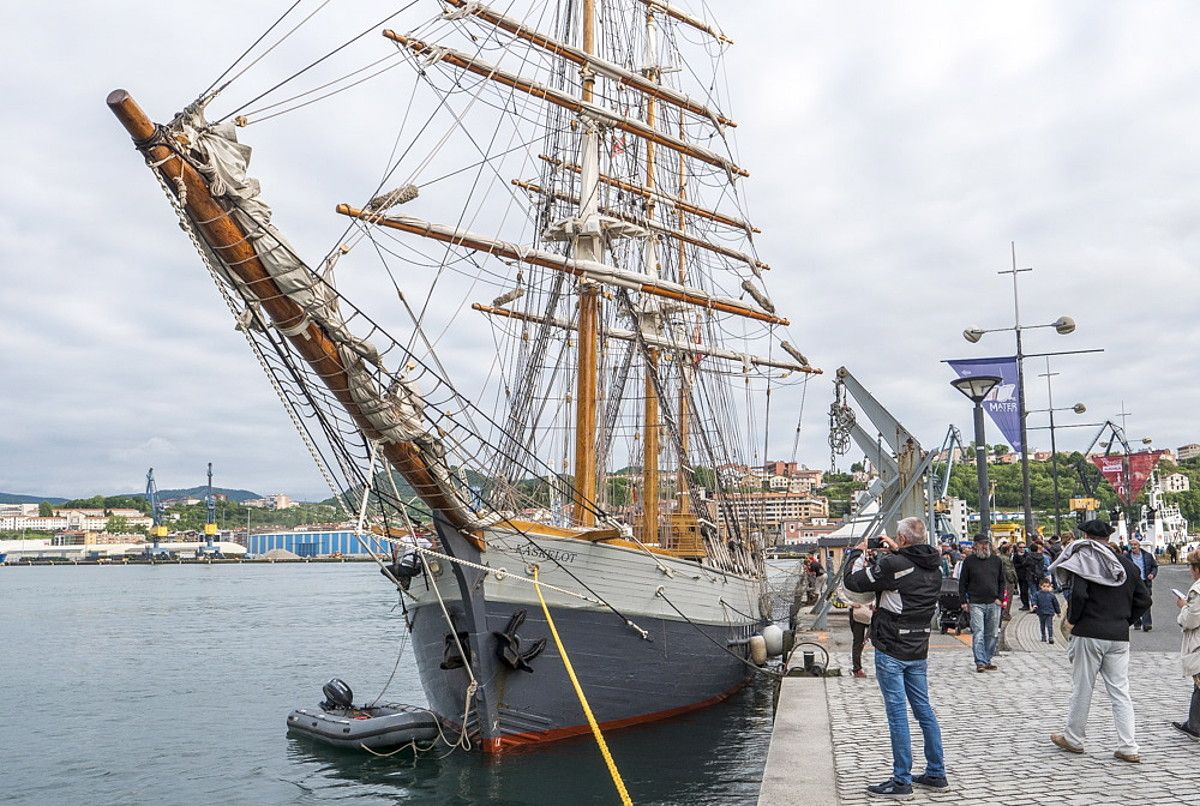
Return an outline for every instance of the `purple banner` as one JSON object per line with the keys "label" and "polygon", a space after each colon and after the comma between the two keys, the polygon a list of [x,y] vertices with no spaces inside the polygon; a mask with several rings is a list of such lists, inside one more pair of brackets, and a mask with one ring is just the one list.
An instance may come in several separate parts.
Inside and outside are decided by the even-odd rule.
{"label": "purple banner", "polygon": [[946,361],[960,377],[984,376],[998,376],[1002,379],[983,402],[982,406],[1008,442],[1018,454],[1022,451],[1020,432],[1018,373],[1016,357],[1005,357],[953,360]]}

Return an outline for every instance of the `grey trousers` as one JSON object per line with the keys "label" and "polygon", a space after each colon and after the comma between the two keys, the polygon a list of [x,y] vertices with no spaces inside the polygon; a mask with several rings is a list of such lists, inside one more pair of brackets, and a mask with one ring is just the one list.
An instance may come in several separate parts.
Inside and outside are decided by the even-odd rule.
{"label": "grey trousers", "polygon": [[1135,720],[1133,704],[1129,693],[1128,674],[1130,645],[1128,641],[1116,641],[1084,637],[1072,637],[1068,646],[1068,657],[1072,666],[1072,689],[1068,705],[1067,723],[1064,732],[1066,739],[1074,745],[1083,746],[1089,712],[1097,673],[1102,678],[1111,703],[1118,742],[1118,750],[1130,754],[1138,753],[1135,731]]}

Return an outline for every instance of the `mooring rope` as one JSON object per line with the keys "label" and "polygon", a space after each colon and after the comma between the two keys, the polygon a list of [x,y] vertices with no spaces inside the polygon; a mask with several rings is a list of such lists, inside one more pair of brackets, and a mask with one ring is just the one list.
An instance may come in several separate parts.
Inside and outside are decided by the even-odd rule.
{"label": "mooring rope", "polygon": [[532,567],[534,587],[555,644],[569,678],[589,724],[614,784],[624,806],[632,806],[632,801],[609,750],[606,742],[577,677],[557,630],[548,607],[541,592],[541,586],[538,580],[538,567],[535,563]]}

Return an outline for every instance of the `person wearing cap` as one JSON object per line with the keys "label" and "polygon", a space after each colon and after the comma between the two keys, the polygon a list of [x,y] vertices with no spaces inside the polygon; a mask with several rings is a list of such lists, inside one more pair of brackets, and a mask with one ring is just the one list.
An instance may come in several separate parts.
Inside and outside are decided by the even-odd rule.
{"label": "person wearing cap", "polygon": [[1000,626],[1001,605],[1006,587],[1004,568],[999,557],[992,554],[990,539],[983,533],[975,537],[973,553],[964,559],[959,577],[959,590],[963,609],[969,609],[973,652],[977,673],[997,669],[992,660],[996,650]]}
{"label": "person wearing cap", "polygon": [[1072,685],[1064,731],[1050,736],[1055,745],[1069,753],[1083,753],[1086,725],[1097,674],[1102,678],[1111,701],[1118,743],[1114,758],[1135,764],[1141,761],[1136,739],[1134,707],[1129,692],[1129,627],[1151,607],[1152,599],[1132,561],[1119,551],[1114,551],[1106,541],[1115,530],[1106,522],[1092,519],[1079,527],[1085,539],[1072,542],[1050,567],[1062,586],[1071,588],[1066,618],[1070,640],[1067,654],[1072,667]]}

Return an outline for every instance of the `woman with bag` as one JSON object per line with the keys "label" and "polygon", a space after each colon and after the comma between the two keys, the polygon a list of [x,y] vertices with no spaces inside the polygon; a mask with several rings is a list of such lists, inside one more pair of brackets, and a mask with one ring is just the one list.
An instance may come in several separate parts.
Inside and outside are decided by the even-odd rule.
{"label": "woman with bag", "polygon": [[1184,675],[1190,677],[1194,683],[1191,694],[1189,717],[1185,722],[1171,722],[1174,727],[1189,736],[1194,740],[1200,740],[1200,549],[1191,551],[1187,558],[1193,582],[1184,599],[1176,597],[1176,603],[1179,608],[1178,623],[1183,631],[1181,650],[1181,662]]}

